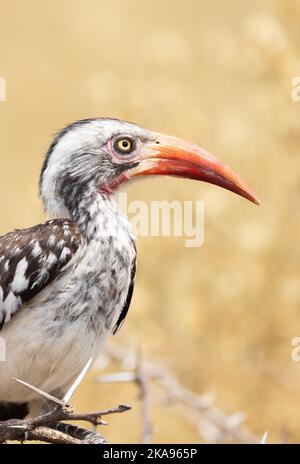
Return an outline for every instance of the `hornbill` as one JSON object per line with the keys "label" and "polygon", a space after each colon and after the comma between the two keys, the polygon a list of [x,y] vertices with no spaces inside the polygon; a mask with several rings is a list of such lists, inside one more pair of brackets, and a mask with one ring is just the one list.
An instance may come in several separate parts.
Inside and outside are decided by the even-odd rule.
{"label": "hornbill", "polygon": [[0,237],[0,335],[6,343],[6,362],[0,362],[0,419],[21,418],[28,413],[35,414],[45,407],[34,392],[13,381],[14,376],[58,397],[62,397],[90,358],[96,358],[108,334],[116,332],[128,312],[134,286],[136,255],[135,239],[128,219],[119,211],[113,195],[120,186],[140,176],[167,175],[205,181],[228,189],[257,204],[259,200],[240,177],[210,154],[193,143],[147,130],[135,124],[110,118],[96,118],[78,121],[64,128],[54,139],[46,155],[40,177],[40,193],[47,212],[52,219],[28,229],[14,231]]}

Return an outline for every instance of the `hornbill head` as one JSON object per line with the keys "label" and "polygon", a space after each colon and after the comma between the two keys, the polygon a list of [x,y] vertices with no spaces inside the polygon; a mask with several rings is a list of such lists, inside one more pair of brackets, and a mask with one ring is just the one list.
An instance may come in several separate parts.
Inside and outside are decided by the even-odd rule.
{"label": "hornbill head", "polygon": [[60,214],[73,208],[74,202],[80,201],[83,196],[92,195],[99,192],[105,195],[111,195],[121,185],[131,180],[142,176],[157,175],[167,175],[198,180],[217,185],[244,197],[254,203],[259,204],[259,200],[244,181],[233,171],[205,150],[190,142],[144,129],[138,125],[114,119],[97,118],[79,121],[63,129],[55,138],[46,156],[41,175],[41,194],[49,213]]}

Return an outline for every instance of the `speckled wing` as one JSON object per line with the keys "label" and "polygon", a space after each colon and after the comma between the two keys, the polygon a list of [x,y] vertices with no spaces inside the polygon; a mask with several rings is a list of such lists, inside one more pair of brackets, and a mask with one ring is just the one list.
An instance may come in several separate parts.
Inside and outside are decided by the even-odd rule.
{"label": "speckled wing", "polygon": [[58,277],[83,242],[80,230],[74,222],[68,219],[55,219],[25,230],[16,230],[0,237],[0,331],[4,323],[8,322],[23,304],[31,299]]}

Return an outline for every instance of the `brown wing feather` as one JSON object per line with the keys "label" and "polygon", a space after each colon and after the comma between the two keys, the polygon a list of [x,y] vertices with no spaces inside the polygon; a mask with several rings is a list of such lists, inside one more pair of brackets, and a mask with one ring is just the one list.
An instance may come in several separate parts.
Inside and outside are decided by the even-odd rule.
{"label": "brown wing feather", "polygon": [[80,230],[74,222],[68,219],[55,219],[25,230],[17,230],[0,237],[0,329],[24,303],[31,299],[56,278],[77,251],[83,240]]}

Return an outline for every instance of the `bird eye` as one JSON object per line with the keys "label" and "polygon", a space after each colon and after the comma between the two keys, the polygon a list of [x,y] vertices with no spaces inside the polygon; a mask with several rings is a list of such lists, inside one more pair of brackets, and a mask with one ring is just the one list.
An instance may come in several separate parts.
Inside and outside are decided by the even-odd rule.
{"label": "bird eye", "polygon": [[114,147],[117,152],[121,154],[127,154],[131,153],[134,149],[135,147],[134,142],[131,138],[127,137],[123,137],[118,139],[117,139],[114,144]]}

